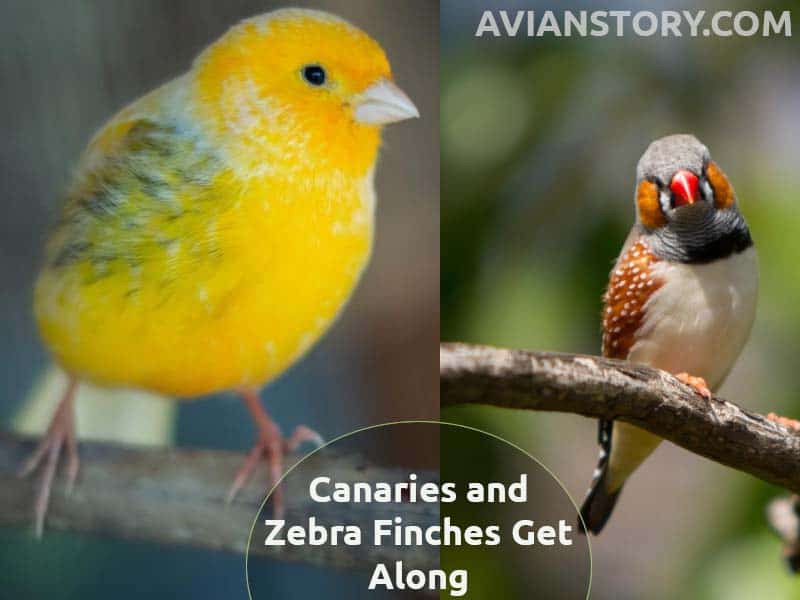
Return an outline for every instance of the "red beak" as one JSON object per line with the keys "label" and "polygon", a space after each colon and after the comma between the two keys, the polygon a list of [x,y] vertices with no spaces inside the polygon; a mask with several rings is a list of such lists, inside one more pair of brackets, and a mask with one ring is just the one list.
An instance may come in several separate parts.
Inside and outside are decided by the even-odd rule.
{"label": "red beak", "polygon": [[687,170],[679,170],[674,175],[670,184],[670,189],[674,197],[674,206],[677,207],[695,203],[698,198],[698,177],[693,173]]}

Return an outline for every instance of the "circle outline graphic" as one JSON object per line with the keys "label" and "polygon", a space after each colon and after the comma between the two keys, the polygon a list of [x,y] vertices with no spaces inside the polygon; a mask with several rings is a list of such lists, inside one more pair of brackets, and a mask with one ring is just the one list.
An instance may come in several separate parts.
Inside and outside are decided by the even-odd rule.
{"label": "circle outline graphic", "polygon": [[[572,497],[563,482],[544,463],[522,447],[494,433],[471,426],[447,421],[417,419],[386,422],[362,427],[340,435],[326,442],[305,455],[288,469],[270,488],[260,505],[253,519],[248,535],[245,556],[245,582],[249,600],[254,600],[250,587],[249,560],[250,549],[252,538],[259,516],[275,490],[298,466],[321,450],[343,439],[362,432],[393,425],[414,424],[421,424],[442,425],[456,427],[486,435],[506,444],[531,459],[547,472],[560,487],[575,509],[579,519],[585,528],[585,524],[578,505]],[[589,573],[585,600],[589,600],[591,591],[593,575],[593,562],[591,542],[591,537],[587,533],[586,538],[589,555]]]}

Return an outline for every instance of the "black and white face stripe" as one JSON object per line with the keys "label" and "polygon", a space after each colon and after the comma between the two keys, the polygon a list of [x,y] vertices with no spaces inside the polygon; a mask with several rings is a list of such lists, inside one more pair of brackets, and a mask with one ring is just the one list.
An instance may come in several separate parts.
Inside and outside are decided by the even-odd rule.
{"label": "black and white face stripe", "polygon": [[606,470],[611,450],[613,427],[613,420],[600,420],[598,423],[598,443],[600,447],[597,465],[593,472],[591,484],[587,493],[591,492],[592,488],[597,484]]}
{"label": "black and white face stripe", "polygon": [[710,204],[714,204],[715,198],[713,189],[710,183],[706,177],[704,172],[700,180],[700,188],[702,199]]}
{"label": "black and white face stripe", "polygon": [[672,210],[672,200],[670,191],[659,185],[659,203],[661,211],[665,216],[668,215],[670,210]]}

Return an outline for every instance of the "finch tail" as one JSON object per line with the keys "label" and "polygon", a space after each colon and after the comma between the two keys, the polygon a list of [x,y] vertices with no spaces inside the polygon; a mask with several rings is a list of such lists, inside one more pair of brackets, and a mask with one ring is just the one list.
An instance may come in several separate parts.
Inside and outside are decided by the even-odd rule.
{"label": "finch tail", "polygon": [[612,513],[621,489],[620,488],[612,492],[607,489],[608,464],[610,455],[613,429],[613,420],[600,420],[598,430],[598,442],[601,448],[597,466],[594,472],[593,479],[588,492],[580,509],[581,518],[578,523],[579,531],[585,534],[587,530],[595,535],[599,534]]}

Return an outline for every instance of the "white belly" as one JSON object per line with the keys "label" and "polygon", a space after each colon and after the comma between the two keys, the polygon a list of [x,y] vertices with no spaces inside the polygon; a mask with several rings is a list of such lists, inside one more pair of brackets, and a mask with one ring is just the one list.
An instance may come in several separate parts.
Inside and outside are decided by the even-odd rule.
{"label": "white belly", "polygon": [[649,365],[673,373],[685,372],[704,378],[711,389],[719,387],[733,365],[749,335],[755,314],[758,283],[758,269],[755,249],[751,247],[741,253],[707,264],[686,265],[660,262],[653,265],[653,274],[666,282],[649,299],[645,305],[645,320],[629,353],[628,360]]}
{"label": "white belly", "polygon": [[[628,360],[649,365],[675,374],[683,372],[704,378],[711,389],[718,389],[733,365],[748,337],[754,319],[757,296],[758,274],[755,249],[751,247],[744,252],[708,264],[692,265],[657,263],[652,267],[656,276],[663,278],[664,284],[645,303],[645,320],[628,355]],[[617,421],[614,425],[609,470],[606,484],[609,490],[618,490],[627,478],[655,448],[661,439],[632,425]]]}

